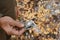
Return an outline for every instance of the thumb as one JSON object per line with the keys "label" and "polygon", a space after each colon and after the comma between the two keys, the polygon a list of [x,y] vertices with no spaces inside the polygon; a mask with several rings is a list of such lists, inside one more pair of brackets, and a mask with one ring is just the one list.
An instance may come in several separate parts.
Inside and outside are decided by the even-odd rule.
{"label": "thumb", "polygon": [[15,21],[14,24],[16,26],[20,28],[25,26],[24,25],[24,24],[21,23],[17,21]]}

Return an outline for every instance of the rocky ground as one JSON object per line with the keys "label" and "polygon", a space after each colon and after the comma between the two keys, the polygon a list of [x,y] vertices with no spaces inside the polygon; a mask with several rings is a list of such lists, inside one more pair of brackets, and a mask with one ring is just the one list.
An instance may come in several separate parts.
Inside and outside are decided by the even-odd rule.
{"label": "rocky ground", "polygon": [[[35,28],[33,28],[30,30],[25,32],[22,36],[21,34],[21,37],[18,38],[17,36],[17,40],[59,40],[59,36],[60,26],[60,0],[17,0],[17,5],[20,12],[20,16],[19,14],[18,19],[22,22],[28,21],[29,20],[33,20],[38,27],[39,27],[40,31],[40,33],[37,32],[37,34],[33,29]],[[27,32],[27,36],[25,33]]]}

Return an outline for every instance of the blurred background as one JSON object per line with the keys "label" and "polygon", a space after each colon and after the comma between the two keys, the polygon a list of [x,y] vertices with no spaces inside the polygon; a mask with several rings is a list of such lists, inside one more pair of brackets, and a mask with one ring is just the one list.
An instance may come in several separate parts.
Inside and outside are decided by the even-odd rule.
{"label": "blurred background", "polygon": [[[18,8],[20,13],[17,14],[18,16],[19,21],[23,23],[30,20],[34,21],[34,22],[37,26],[35,27],[39,27],[38,28],[34,28],[34,27],[29,30],[28,30],[19,37],[15,36],[13,36],[12,35],[11,40],[60,40],[60,36],[59,38],[60,34],[60,0],[16,0],[17,2],[17,8]],[[40,31],[35,30],[37,29],[39,28],[39,30]]]}

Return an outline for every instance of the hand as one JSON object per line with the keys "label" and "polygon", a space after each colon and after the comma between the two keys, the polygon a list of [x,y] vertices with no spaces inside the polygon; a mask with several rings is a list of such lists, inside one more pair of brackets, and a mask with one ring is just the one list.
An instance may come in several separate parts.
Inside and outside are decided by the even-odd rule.
{"label": "hand", "polygon": [[[21,23],[14,20],[10,17],[6,16],[1,18],[0,19],[0,25],[3,30],[9,35],[20,35],[26,30],[22,29],[21,28],[25,25],[22,25]],[[15,26],[21,29],[22,30],[19,30],[19,31],[12,27],[14,27]]]}

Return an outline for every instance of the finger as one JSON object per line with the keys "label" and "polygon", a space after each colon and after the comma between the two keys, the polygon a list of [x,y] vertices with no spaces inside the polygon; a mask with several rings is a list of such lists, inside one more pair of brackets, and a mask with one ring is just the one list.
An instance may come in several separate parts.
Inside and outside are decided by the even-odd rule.
{"label": "finger", "polygon": [[18,37],[19,33],[18,30],[12,29],[11,33],[12,32],[11,36],[12,35],[17,35]]}
{"label": "finger", "polygon": [[19,32],[19,35],[23,34],[25,31],[25,29],[21,29]]}
{"label": "finger", "polygon": [[20,31],[13,29],[12,31],[12,35],[16,35],[19,36],[24,33],[24,31],[26,30],[22,29]]}
{"label": "finger", "polygon": [[17,21],[15,21],[14,24],[16,26],[20,28],[25,26],[24,25],[24,24],[21,23]]}

